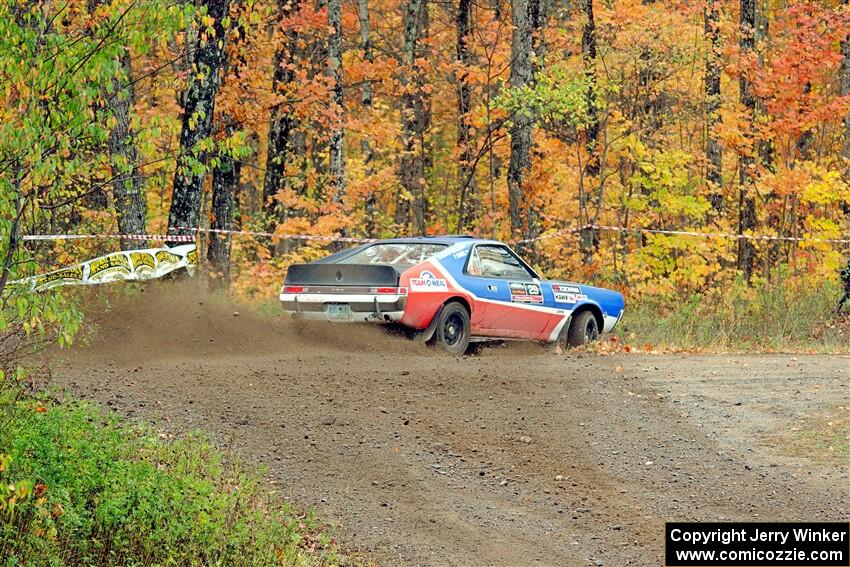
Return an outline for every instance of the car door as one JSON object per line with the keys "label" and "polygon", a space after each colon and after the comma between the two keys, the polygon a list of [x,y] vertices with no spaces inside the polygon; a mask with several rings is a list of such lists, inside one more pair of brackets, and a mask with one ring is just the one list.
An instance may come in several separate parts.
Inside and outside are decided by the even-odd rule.
{"label": "car door", "polygon": [[542,286],[536,274],[506,246],[496,243],[475,244],[468,258],[464,271],[464,285],[475,294],[479,301],[476,307],[478,311],[477,323],[482,333],[491,336],[523,338],[537,338],[546,327],[549,321],[549,313],[543,308],[544,298]]}

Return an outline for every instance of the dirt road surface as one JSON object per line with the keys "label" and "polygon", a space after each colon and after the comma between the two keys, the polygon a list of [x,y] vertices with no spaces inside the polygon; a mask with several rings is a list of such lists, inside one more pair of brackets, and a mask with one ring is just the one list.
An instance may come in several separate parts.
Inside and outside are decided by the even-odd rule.
{"label": "dirt road surface", "polygon": [[455,358],[376,329],[326,325],[298,329],[281,317],[250,315],[200,295],[149,292],[134,300],[123,300],[104,318],[90,344],[53,355],[54,383],[82,398],[98,400],[124,415],[153,421],[168,432],[204,429],[220,444],[268,467],[270,480],[282,496],[305,508],[315,508],[342,543],[383,565],[661,565],[663,522],[680,520],[848,520],[850,505],[847,458],[827,447],[809,452],[810,426],[850,408],[850,356],[681,356],[553,354],[534,344],[489,348],[476,357]]}

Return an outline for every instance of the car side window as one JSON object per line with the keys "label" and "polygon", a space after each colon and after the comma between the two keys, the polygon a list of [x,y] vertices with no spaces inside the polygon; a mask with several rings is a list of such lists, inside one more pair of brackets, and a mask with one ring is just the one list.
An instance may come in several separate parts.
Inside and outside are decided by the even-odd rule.
{"label": "car side window", "polygon": [[529,280],[535,276],[527,270],[516,256],[503,246],[493,245],[477,245],[470,256],[466,271],[468,275],[492,278],[507,278]]}
{"label": "car side window", "polygon": [[479,255],[476,247],[470,256],[467,268],[467,274],[475,276],[481,276],[481,265]]}

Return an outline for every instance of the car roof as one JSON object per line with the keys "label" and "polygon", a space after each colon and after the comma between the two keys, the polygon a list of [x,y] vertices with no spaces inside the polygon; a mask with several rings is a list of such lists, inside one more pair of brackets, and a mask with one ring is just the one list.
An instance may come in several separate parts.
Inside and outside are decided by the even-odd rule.
{"label": "car roof", "polygon": [[355,254],[364,249],[379,244],[435,244],[447,246],[452,246],[461,243],[473,245],[475,243],[502,244],[504,243],[493,240],[475,238],[470,236],[454,235],[441,235],[435,236],[403,237],[378,240],[362,244],[336,252],[328,256],[321,258],[310,263],[317,264],[334,263]]}
{"label": "car roof", "polygon": [[497,241],[488,239],[483,239],[470,236],[460,235],[436,235],[434,236],[404,237],[388,239],[378,240],[370,244],[396,243],[437,244],[441,244],[450,246],[459,243],[479,243],[483,242],[490,243],[502,243]]}

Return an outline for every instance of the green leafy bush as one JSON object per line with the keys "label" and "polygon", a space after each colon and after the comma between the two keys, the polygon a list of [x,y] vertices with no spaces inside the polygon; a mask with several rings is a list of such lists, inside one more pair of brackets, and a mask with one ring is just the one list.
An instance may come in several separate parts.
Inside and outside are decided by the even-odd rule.
{"label": "green leafy bush", "polygon": [[6,404],[0,430],[0,565],[182,565],[335,565],[339,562],[327,536],[316,535],[312,516],[297,517],[287,506],[272,502],[256,476],[245,472],[199,435],[166,443],[155,432],[127,424],[87,403],[79,402],[47,406],[31,399]]}

